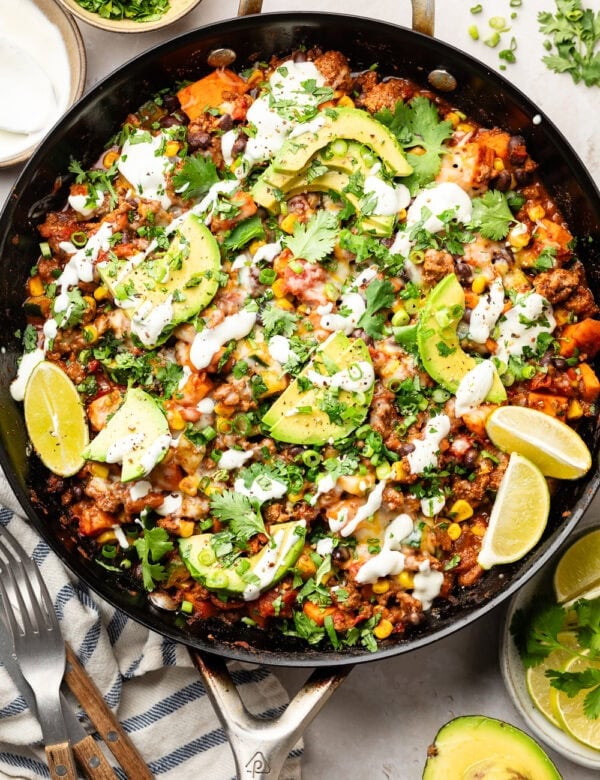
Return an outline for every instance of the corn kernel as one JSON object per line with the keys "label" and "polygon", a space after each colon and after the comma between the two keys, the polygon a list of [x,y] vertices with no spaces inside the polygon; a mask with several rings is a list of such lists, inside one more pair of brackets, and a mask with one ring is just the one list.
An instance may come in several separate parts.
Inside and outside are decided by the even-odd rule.
{"label": "corn kernel", "polygon": [[102,162],[105,168],[109,168],[116,162],[120,155],[118,151],[114,150],[109,150],[104,156]]}
{"label": "corn kernel", "polygon": [[454,522],[449,525],[447,529],[447,533],[451,540],[454,541],[458,539],[461,536],[462,532],[461,528],[459,524]]}
{"label": "corn kernel", "polygon": [[250,75],[247,80],[247,88],[250,89],[253,87],[257,86],[264,80],[264,75],[263,71],[257,68]]}
{"label": "corn kernel", "polygon": [[508,237],[508,241],[513,248],[518,249],[524,248],[530,241],[531,237],[527,229],[525,229],[521,223],[509,231]]}
{"label": "corn kernel", "polygon": [[338,101],[337,105],[343,107],[348,107],[352,108],[355,105],[353,100],[347,95],[343,95]]}
{"label": "corn kernel", "polygon": [[483,537],[487,531],[486,526],[482,523],[475,523],[470,529],[472,534],[478,537]]}
{"label": "corn kernel", "polygon": [[400,586],[405,589],[410,589],[414,588],[414,575],[410,571],[404,570],[399,574],[397,576],[397,581]]}
{"label": "corn kernel", "polygon": [[426,151],[423,147],[419,146],[416,146],[410,149],[411,153],[418,156],[422,156],[425,155]]}
{"label": "corn kernel", "polygon": [[461,120],[461,118],[457,112],[451,111],[445,117],[445,121],[447,121],[451,124],[453,128],[457,127]]}
{"label": "corn kernel", "polygon": [[393,625],[390,621],[386,619],[382,619],[373,630],[373,633],[377,639],[384,639],[390,636],[393,629]]}
{"label": "corn kernel", "polygon": [[188,475],[180,480],[178,487],[180,491],[186,495],[193,497],[197,495],[198,490],[199,480],[196,476],[192,476]]}
{"label": "corn kernel", "polygon": [[97,342],[99,336],[97,328],[92,323],[83,327],[82,331],[86,344],[93,344]]}
{"label": "corn kernel", "polygon": [[483,275],[479,275],[474,278],[472,283],[471,288],[473,292],[479,295],[483,293],[487,286],[487,279]]}
{"label": "corn kernel", "polygon": [[285,310],[289,311],[294,309],[294,304],[293,306],[292,302],[285,298],[279,298],[277,301],[277,306],[282,309]]}
{"label": "corn kernel", "polygon": [[89,467],[91,472],[93,476],[103,479],[107,479],[109,475],[110,471],[109,466],[103,463],[92,462]]}
{"label": "corn kernel", "polygon": [[294,504],[298,502],[303,499],[303,493],[288,493],[287,495],[287,499],[290,503]]}
{"label": "corn kernel", "polygon": [[475,129],[473,125],[469,123],[466,122],[462,122],[457,125],[457,129],[462,132],[467,133],[471,132]]}
{"label": "corn kernel", "polygon": [[505,167],[503,160],[498,157],[494,159],[493,166],[494,170],[498,171],[499,172],[503,171]]}
{"label": "corn kernel", "polygon": [[545,209],[540,205],[536,205],[529,208],[527,212],[529,219],[535,222],[542,219],[545,215]]}
{"label": "corn kernel", "polygon": [[262,379],[267,389],[260,397],[263,398],[282,392],[288,387],[288,380],[285,374],[282,374],[275,371],[267,370],[262,373]]}
{"label": "corn kernel", "polygon": [[403,208],[399,211],[397,216],[399,221],[403,221],[406,219],[407,215],[407,210]]}
{"label": "corn kernel", "polygon": [[29,291],[30,296],[40,296],[44,294],[44,286],[42,281],[40,277],[36,275],[35,277],[30,278],[28,285]]}
{"label": "corn kernel", "polygon": [[390,583],[384,579],[380,579],[372,585],[372,589],[373,593],[378,594],[376,595],[384,594],[388,592],[390,588]]}
{"label": "corn kernel", "polygon": [[178,152],[181,146],[179,142],[175,140],[171,140],[166,143],[164,152],[165,156],[170,157],[174,157]]}
{"label": "corn kernel", "polygon": [[261,247],[266,245],[266,241],[261,239],[254,239],[249,246],[250,255],[254,256]]}
{"label": "corn kernel", "polygon": [[455,523],[459,523],[473,516],[473,509],[469,503],[466,500],[460,499],[455,501],[450,510],[450,515]]}
{"label": "corn kernel", "polygon": [[298,219],[298,216],[294,213],[290,213],[281,221],[280,228],[285,232],[292,235],[294,228],[294,226]]}
{"label": "corn kernel", "polygon": [[231,430],[231,421],[227,417],[219,416],[216,419],[216,430],[220,433],[229,433]]}
{"label": "corn kernel", "polygon": [[107,288],[103,286],[98,286],[94,291],[93,295],[96,301],[101,301],[106,299],[110,297],[109,292]]}
{"label": "corn kernel", "polygon": [[572,399],[568,407],[567,414],[567,419],[572,420],[580,419],[583,415],[583,408],[580,402],[576,399]]}
{"label": "corn kernel", "polygon": [[225,404],[220,402],[215,405],[214,410],[215,414],[221,417],[231,417],[234,413],[236,411],[234,407]]}
{"label": "corn kernel", "polygon": [[208,485],[203,491],[205,495],[209,497],[213,495],[222,493],[223,488],[219,485]]}
{"label": "corn kernel", "polygon": [[275,298],[284,298],[287,292],[285,280],[279,277],[272,285],[273,295],[274,293]]}
{"label": "corn kernel", "polygon": [[339,489],[352,495],[357,496],[365,495],[366,492],[372,490],[375,484],[375,475],[371,473],[363,475],[359,474],[351,475],[342,475],[338,480],[336,484]]}
{"label": "corn kernel", "polygon": [[192,536],[194,532],[195,528],[195,524],[193,520],[180,519],[179,522],[178,527],[175,531],[176,535],[182,538],[188,538]]}
{"label": "corn kernel", "polygon": [[401,481],[405,480],[408,475],[404,466],[400,461],[397,461],[392,464],[390,478],[393,481]]}
{"label": "corn kernel", "polygon": [[181,413],[178,409],[174,409],[169,411],[167,416],[170,429],[173,431],[181,431],[185,429],[186,423]]}
{"label": "corn kernel", "polygon": [[96,537],[96,542],[99,544],[103,544],[107,543],[114,542],[117,538],[114,530],[108,530],[103,532]]}
{"label": "corn kernel", "polygon": [[307,553],[302,553],[296,563],[295,568],[303,579],[308,579],[316,573],[316,566],[311,557]]}

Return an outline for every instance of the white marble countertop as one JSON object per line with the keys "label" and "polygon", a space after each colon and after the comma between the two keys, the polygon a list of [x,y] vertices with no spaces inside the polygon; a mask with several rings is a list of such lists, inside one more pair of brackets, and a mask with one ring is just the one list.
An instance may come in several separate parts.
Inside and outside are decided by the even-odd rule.
{"label": "white marble countertop", "polygon": [[[429,647],[393,659],[366,664],[356,668],[305,732],[304,780],[340,777],[352,780],[365,777],[384,780],[416,780],[421,777],[427,749],[438,729],[455,715],[483,714],[503,719],[527,729],[507,695],[499,672],[498,655],[499,630],[505,610],[501,607],[469,627]],[[494,69],[498,67],[498,50],[471,40],[466,30],[473,22],[484,28],[486,19],[495,14],[509,18],[511,10],[519,11],[513,29],[518,43],[516,64],[508,66],[504,74],[526,93],[552,119],[570,141],[597,182],[600,182],[600,146],[596,120],[600,113],[600,89],[574,85],[569,76],[550,73],[541,62],[544,51],[536,20],[538,11],[553,9],[553,0],[524,0],[522,9],[510,9],[508,0],[484,0],[484,13],[475,18],[469,11],[475,0],[437,0],[436,36],[478,57]],[[127,59],[161,41],[200,25],[236,15],[238,0],[205,0],[187,17],[162,32],[120,36],[80,24],[88,55],[87,89]],[[410,26],[410,6],[408,1],[322,0],[264,0],[263,11],[296,10],[335,11],[371,17]],[[598,772],[576,766],[547,748],[566,780],[593,780]],[[0,205],[5,200],[19,172],[19,167],[0,171]],[[286,684],[293,688],[305,675],[280,669],[278,673]],[[583,522],[596,520],[600,505],[597,497]],[[599,9],[599,0],[586,0],[583,5]]]}

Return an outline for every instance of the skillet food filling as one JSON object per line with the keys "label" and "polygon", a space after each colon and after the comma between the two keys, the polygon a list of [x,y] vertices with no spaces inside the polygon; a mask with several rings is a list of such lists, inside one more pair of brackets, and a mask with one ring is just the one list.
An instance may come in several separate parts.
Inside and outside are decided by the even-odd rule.
{"label": "skillet food filling", "polygon": [[62,520],[86,555],[111,572],[128,573],[158,607],[179,612],[191,623],[212,618],[278,630],[314,645],[376,649],[378,640],[401,636],[479,581],[484,572],[477,559],[510,454],[498,449],[486,434],[486,419],[499,406],[529,407],[571,424],[594,413],[600,386],[589,362],[600,346],[598,311],[575,253],[576,240],[537,176],[523,138],[474,123],[456,108],[404,78],[381,78],[376,68],[356,74],[341,52],[310,49],[236,73],[224,69],[159,94],[127,119],[89,170],[73,159],[69,201],[40,225],[41,254],[27,284],[25,353],[11,391],[18,401],[34,365],[47,360],[63,369],[79,393],[91,435],[76,475],[49,474],[46,489],[60,497]]}

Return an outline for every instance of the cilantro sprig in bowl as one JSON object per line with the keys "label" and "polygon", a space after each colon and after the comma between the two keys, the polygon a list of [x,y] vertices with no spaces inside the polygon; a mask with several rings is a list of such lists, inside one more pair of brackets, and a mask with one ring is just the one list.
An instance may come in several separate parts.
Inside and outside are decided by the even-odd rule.
{"label": "cilantro sprig in bowl", "polygon": [[[579,719],[579,727],[588,723],[591,736],[600,732],[600,599],[595,591],[584,594],[576,599],[561,604],[557,600],[553,584],[554,572],[563,555],[578,539],[593,531],[589,526],[568,541],[547,566],[522,588],[509,604],[501,636],[500,651],[500,666],[508,694],[532,733],[557,752],[576,764],[596,770],[600,769],[600,750],[571,735],[569,720],[574,717]],[[565,706],[567,722],[563,714]]]}
{"label": "cilantro sprig in bowl", "polygon": [[58,0],[75,17],[93,26],[110,32],[125,33],[136,33],[153,31],[167,26],[182,18],[201,2],[201,0],[114,0],[110,3],[100,0]]}

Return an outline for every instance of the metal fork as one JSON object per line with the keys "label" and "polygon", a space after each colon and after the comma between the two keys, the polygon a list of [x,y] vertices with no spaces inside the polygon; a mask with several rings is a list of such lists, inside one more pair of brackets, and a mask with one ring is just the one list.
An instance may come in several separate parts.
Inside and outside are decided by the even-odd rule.
{"label": "metal fork", "polygon": [[60,686],[64,675],[66,659],[64,642],[51,599],[38,568],[11,534],[0,526],[0,593],[6,625],[12,634],[15,655],[24,677],[29,684],[34,694],[43,735],[46,755],[51,777],[60,780],[76,780],[77,774],[63,718],[60,697]]}

